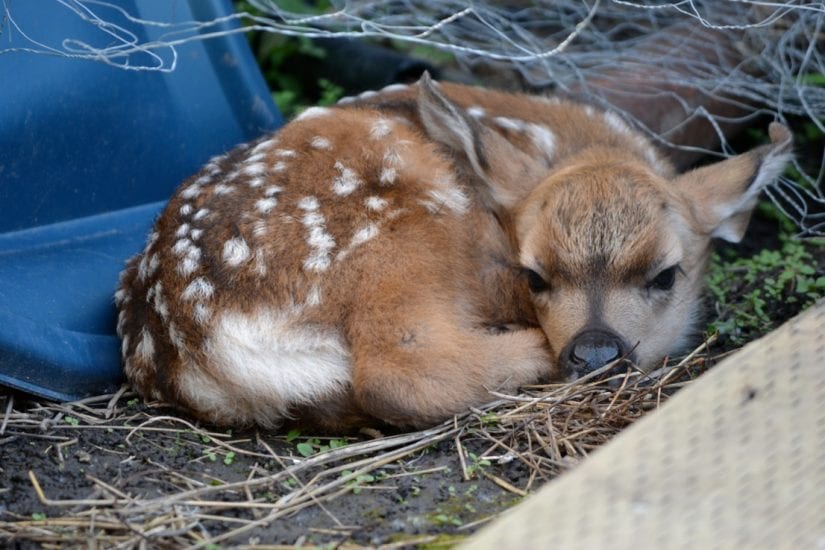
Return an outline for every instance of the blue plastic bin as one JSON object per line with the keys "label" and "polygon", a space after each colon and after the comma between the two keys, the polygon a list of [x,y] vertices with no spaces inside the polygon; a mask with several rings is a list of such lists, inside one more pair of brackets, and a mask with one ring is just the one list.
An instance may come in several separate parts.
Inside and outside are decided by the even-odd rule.
{"label": "blue plastic bin", "polygon": [[[72,400],[117,389],[122,377],[112,295],[125,260],[141,250],[153,220],[177,185],[214,155],[281,125],[281,119],[242,33],[179,45],[176,71],[168,72],[124,70],[98,62],[20,52],[0,53],[0,241],[0,384],[56,400]],[[13,20],[35,40],[58,48],[64,39],[78,39],[97,47],[112,44],[111,37],[52,0],[7,0]],[[164,22],[205,21],[233,13],[229,0],[109,0],[137,18]],[[143,40],[155,40],[164,29],[132,23],[115,10],[95,5],[100,14]],[[0,17],[0,49],[27,45],[16,30]],[[156,52],[171,60],[169,49]],[[146,63],[149,59],[136,57],[133,63]]]}

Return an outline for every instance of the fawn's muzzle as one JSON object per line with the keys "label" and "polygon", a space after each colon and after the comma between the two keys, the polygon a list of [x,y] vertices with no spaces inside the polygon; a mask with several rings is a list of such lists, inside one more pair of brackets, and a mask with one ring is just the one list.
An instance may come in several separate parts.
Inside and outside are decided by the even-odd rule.
{"label": "fawn's muzzle", "polygon": [[628,352],[628,347],[622,338],[608,331],[591,329],[583,331],[573,338],[566,348],[562,351],[560,359],[563,367],[570,373],[575,373],[579,378],[615,360],[625,356]]}

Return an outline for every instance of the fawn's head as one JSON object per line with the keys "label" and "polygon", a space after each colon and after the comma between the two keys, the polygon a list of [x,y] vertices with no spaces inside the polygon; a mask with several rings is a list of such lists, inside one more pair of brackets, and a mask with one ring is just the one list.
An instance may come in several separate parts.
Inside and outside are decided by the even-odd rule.
{"label": "fawn's head", "polygon": [[[498,134],[467,116],[425,77],[420,83],[419,110],[426,131],[459,158],[481,183],[479,198],[504,219],[530,292],[537,316],[564,376],[581,376],[624,356],[648,371],[664,356],[684,346],[691,335],[699,307],[705,266],[712,237],[737,242],[742,238],[761,189],[779,177],[790,157],[791,137],[785,126],[770,125],[771,144],[670,179],[659,173],[629,147],[616,146],[610,139],[562,159],[550,168],[526,155]],[[575,132],[576,128],[551,128],[559,140]]]}

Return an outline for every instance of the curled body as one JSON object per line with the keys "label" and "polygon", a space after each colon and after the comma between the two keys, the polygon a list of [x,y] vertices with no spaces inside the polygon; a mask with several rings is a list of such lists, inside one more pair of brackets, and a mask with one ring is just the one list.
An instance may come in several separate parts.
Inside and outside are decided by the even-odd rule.
{"label": "curled body", "polygon": [[520,385],[579,376],[623,356],[648,369],[683,344],[692,332],[711,237],[740,240],[760,190],[780,174],[789,156],[790,136],[782,126],[771,126],[772,144],[678,177],[652,146],[617,115],[572,103],[433,82],[426,76],[416,85],[394,87],[332,106],[311,108],[277,132],[214,159],[179,188],[156,222],[145,249],[127,263],[115,296],[125,371],[133,386],[147,398],[166,401],[211,424],[276,426],[289,419],[336,431],[374,420],[408,428],[431,425],[489,399],[489,390],[513,391]]}

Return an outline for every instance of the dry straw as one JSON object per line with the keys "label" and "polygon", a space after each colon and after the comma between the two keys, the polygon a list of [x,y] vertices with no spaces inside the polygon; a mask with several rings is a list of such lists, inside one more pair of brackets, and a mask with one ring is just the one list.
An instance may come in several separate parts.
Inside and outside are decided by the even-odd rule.
{"label": "dry straw", "polygon": [[[121,392],[67,404],[30,404],[8,397],[0,426],[0,451],[17,438],[48,439],[54,456],[53,466],[58,469],[83,430],[104,430],[115,433],[125,461],[139,459],[129,452],[138,437],[166,447],[173,440],[188,452],[194,465],[211,454],[235,458],[246,467],[237,481],[192,475],[193,469],[157,463],[139,491],[130,489],[128,481],[116,473],[109,479],[86,476],[92,487],[87,494],[65,500],[48,495],[35,471],[27,471],[28,482],[46,511],[43,517],[20,517],[0,522],[0,541],[28,541],[48,545],[84,545],[93,537],[100,546],[149,547],[159,544],[195,548],[224,543],[241,544],[299,510],[314,506],[324,511],[325,503],[365,490],[393,490],[395,481],[405,476],[439,475],[444,468],[420,469],[415,460],[426,449],[439,443],[456,454],[464,480],[481,475],[515,496],[522,496],[576,464],[634,421],[659,406],[707,363],[705,342],[691,354],[652,375],[631,371],[605,378],[604,369],[574,383],[529,388],[519,395],[492,394],[498,400],[428,430],[391,435],[369,431],[373,436],[305,458],[291,451],[280,436],[250,432],[234,435],[200,426],[180,417],[163,413],[162,407],[136,408],[131,393]],[[530,472],[519,484],[495,465],[518,461]],[[379,486],[362,484],[363,476],[380,470],[395,472],[382,478]],[[491,516],[460,527],[466,532],[489,520]],[[279,466],[266,470],[259,465],[268,461]],[[469,444],[482,451],[472,454],[467,449]],[[493,466],[476,468],[481,460]]]}

